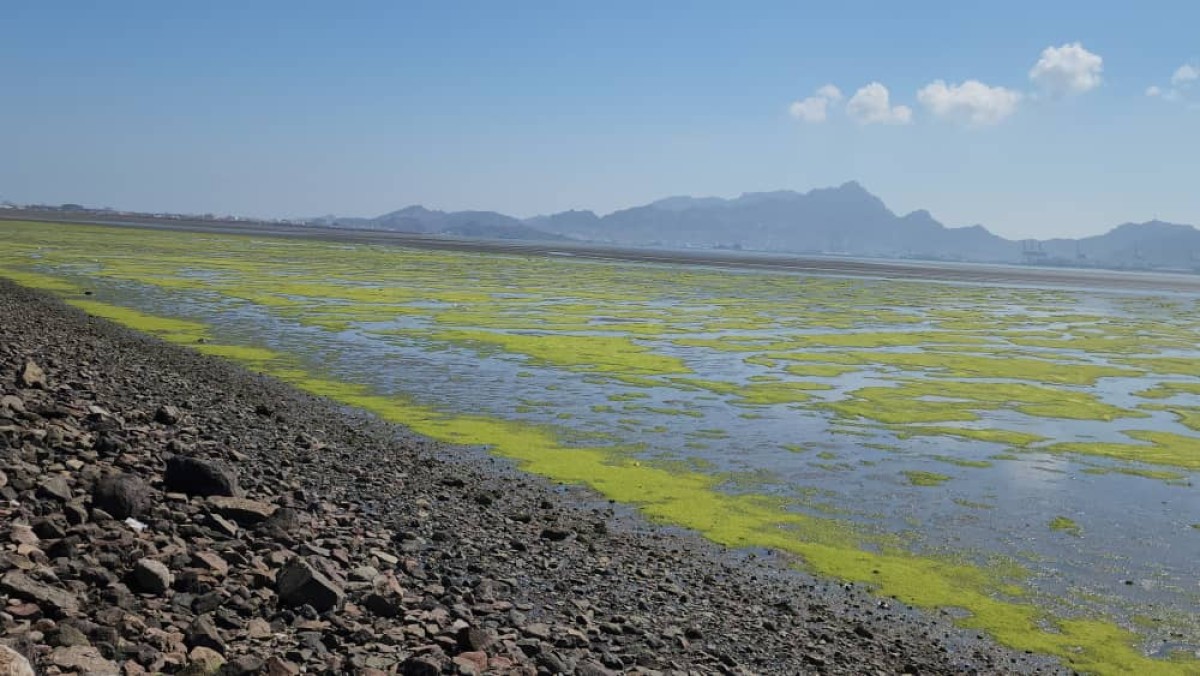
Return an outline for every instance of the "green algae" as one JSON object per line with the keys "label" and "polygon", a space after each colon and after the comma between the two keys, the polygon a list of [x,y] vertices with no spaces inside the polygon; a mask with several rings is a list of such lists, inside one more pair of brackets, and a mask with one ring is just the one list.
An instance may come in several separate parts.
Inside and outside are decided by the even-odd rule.
{"label": "green algae", "polygon": [[933,472],[913,470],[907,470],[902,472],[912,486],[933,487],[939,486],[950,480],[950,476]]}
{"label": "green algae", "polygon": [[1185,394],[1196,395],[1200,395],[1200,382],[1192,381],[1180,382],[1182,381],[1164,381],[1154,387],[1139,391],[1134,394],[1143,398],[1160,399],[1169,398]]}
{"label": "green algae", "polygon": [[1146,417],[1146,413],[1121,408],[1105,403],[1090,393],[1023,383],[1014,383],[905,380],[892,387],[868,387],[853,391],[848,399],[822,405],[847,418],[865,418],[892,424],[970,421],[977,420],[979,411],[1011,410],[1037,417],[1108,421],[1120,418]]}
{"label": "green algae", "polygon": [[129,326],[171,342],[186,344],[195,344],[208,338],[209,334],[206,325],[197,322],[161,317],[147,314],[128,308],[89,300],[69,299],[68,303],[92,315],[108,319]]}
{"label": "green algae", "polygon": [[1082,529],[1075,521],[1067,517],[1061,516],[1056,516],[1050,521],[1048,526],[1051,531],[1059,532],[1063,532],[1076,537],[1082,536]]}
{"label": "green algae", "polygon": [[[788,374],[801,377],[815,377],[834,378],[845,374],[859,371],[860,369],[854,366],[831,364],[793,364],[785,367],[784,369]],[[770,360],[773,366],[776,360]]]}
{"label": "green algae", "polygon": [[1144,430],[1130,430],[1123,432],[1126,436],[1145,443],[1137,444],[1114,442],[1067,442],[1050,445],[1043,449],[1048,452],[1097,456],[1132,462],[1172,466],[1194,471],[1200,470],[1200,451],[1195,438],[1167,432]]}
{"label": "green algae", "polygon": [[930,455],[929,457],[937,461],[962,467],[975,468],[988,468],[993,466],[993,463],[985,460],[976,460],[946,455]]}
{"label": "green algae", "polygon": [[906,425],[891,427],[899,438],[907,438],[913,436],[948,436],[1019,447],[1024,447],[1044,441],[1045,437],[1036,434],[1008,430],[924,425]]}

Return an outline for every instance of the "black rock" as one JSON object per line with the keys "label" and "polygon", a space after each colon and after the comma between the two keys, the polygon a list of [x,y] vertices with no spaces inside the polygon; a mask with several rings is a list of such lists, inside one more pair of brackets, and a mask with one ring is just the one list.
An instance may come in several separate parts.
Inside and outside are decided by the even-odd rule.
{"label": "black rock", "polygon": [[290,560],[277,574],[276,583],[277,592],[284,603],[293,606],[308,605],[320,612],[340,607],[344,599],[344,592],[334,583],[303,560],[297,557]]}
{"label": "black rock", "polygon": [[237,475],[235,471],[223,463],[184,455],[174,455],[167,460],[164,481],[165,487],[169,491],[202,496],[227,496],[234,497],[240,495]]}
{"label": "black rock", "polygon": [[106,477],[98,481],[93,491],[93,505],[117,519],[140,516],[148,511],[152,501],[152,495],[150,487],[138,477],[126,474],[119,474]]}

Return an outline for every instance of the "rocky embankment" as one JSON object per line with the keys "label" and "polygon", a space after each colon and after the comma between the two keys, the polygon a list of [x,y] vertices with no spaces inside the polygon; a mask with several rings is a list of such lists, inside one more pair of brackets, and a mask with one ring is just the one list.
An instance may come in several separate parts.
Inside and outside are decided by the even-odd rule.
{"label": "rocky embankment", "polygon": [[1047,661],[999,648],[930,618],[870,597],[857,589],[808,579],[775,563],[722,553],[718,547],[617,515],[584,490],[558,488],[469,450],[446,449],[226,363],[88,317],[45,295],[0,283],[0,674],[408,674],[813,673],[945,674],[1056,671]]}

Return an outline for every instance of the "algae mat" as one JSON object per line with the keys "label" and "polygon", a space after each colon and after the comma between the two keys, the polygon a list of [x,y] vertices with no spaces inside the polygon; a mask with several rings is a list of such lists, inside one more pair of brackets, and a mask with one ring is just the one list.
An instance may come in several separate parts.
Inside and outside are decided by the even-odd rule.
{"label": "algae mat", "polygon": [[28,223],[0,223],[0,275],[58,293],[82,309],[208,353],[229,358],[444,440],[481,445],[551,478],[585,484],[656,519],[694,529],[720,544],[790,551],[814,572],[862,583],[916,606],[949,608],[964,626],[977,628],[1014,647],[1057,655],[1078,669],[1100,673],[1195,673],[1200,667],[1200,593],[1194,563],[1200,556],[1200,500],[1193,485],[1200,468],[1200,305],[1195,297],[863,280],[676,266],[435,251],[321,242]]}

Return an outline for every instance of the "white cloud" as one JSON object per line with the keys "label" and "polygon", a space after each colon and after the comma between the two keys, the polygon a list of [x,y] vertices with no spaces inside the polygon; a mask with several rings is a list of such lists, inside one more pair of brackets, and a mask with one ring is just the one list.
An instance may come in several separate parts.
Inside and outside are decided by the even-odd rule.
{"label": "white cloud", "polygon": [[1087,51],[1078,41],[1058,47],[1047,47],[1029,73],[1030,80],[1045,92],[1052,95],[1064,95],[1084,93],[1101,85],[1101,76],[1103,61],[1099,55]]}
{"label": "white cloud", "polygon": [[872,82],[858,90],[849,100],[846,107],[848,114],[861,124],[909,124],[912,119],[912,110],[908,106],[900,105],[893,107],[890,102],[890,96],[886,87],[877,82]]}
{"label": "white cloud", "polygon": [[971,126],[985,126],[995,124],[1012,115],[1015,111],[1022,96],[1019,92],[998,86],[989,86],[975,80],[968,80],[960,84],[949,85],[942,80],[937,80],[920,89],[917,96],[921,104],[937,117],[954,121]]}
{"label": "white cloud", "polygon": [[809,123],[821,123],[827,119],[827,111],[830,103],[842,100],[842,93],[837,87],[831,84],[827,84],[818,89],[816,94],[800,101],[793,102],[789,107],[789,112],[793,117]]}
{"label": "white cloud", "polygon": [[1184,64],[1176,69],[1170,77],[1170,87],[1165,88],[1155,85],[1148,87],[1146,91],[1146,96],[1157,97],[1169,102],[1186,101],[1200,77],[1200,66],[1192,64]]}
{"label": "white cloud", "polygon": [[1190,64],[1186,64],[1179,67],[1173,74],[1170,81],[1172,85],[1178,86],[1187,84],[1200,78],[1200,67]]}

